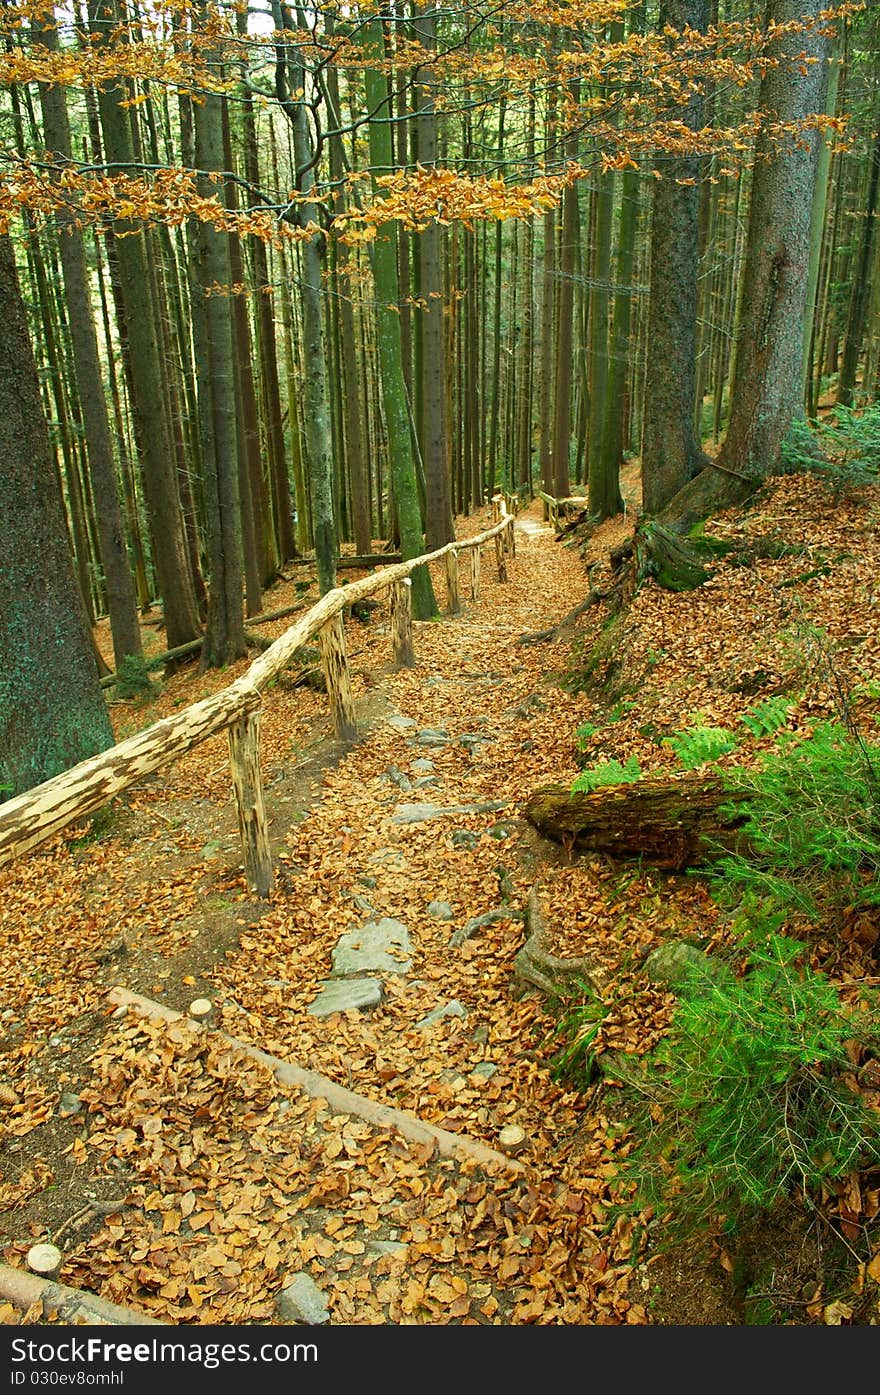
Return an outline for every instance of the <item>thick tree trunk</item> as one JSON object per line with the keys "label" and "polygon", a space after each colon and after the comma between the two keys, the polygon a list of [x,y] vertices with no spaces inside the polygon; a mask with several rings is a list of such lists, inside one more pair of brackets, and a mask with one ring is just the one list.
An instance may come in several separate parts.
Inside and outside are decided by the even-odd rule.
{"label": "thick tree trunk", "polygon": [[[701,453],[694,426],[699,247],[698,224],[700,190],[696,182],[701,166],[697,157],[663,157],[656,162],[663,176],[654,187],[651,238],[651,283],[648,326],[649,348],[645,389],[642,467],[644,514],[658,515],[699,467]],[[681,30],[688,26],[700,31],[706,28],[707,0],[664,0],[659,21]],[[693,96],[681,113],[685,124],[694,131],[701,125],[701,100]]]}
{"label": "thick tree trunk", "polygon": [[10,240],[0,237],[0,433],[0,676],[0,799],[24,792],[113,744],[113,735],[99,681],[88,623],[79,598],[60,493]]}
{"label": "thick tree trunk", "polygon": [[719,849],[734,849],[743,841],[738,831],[744,819],[721,810],[738,800],[718,776],[690,773],[678,778],[646,777],[635,783],[606,786],[587,793],[573,793],[567,785],[553,784],[535,789],[524,807],[525,817],[543,834],[569,848],[602,853],[621,859],[643,858],[656,867],[672,870],[705,864],[717,856]]}
{"label": "thick tree trunk", "polygon": [[[753,177],[746,262],[729,425],[718,462],[745,475],[765,476],[776,464],[782,442],[794,416],[802,413],[801,377],[805,302],[809,267],[811,215],[818,151],[817,132],[802,132],[786,139],[782,147],[774,147],[766,134],[759,138]],[[758,105],[773,122],[796,123],[824,108],[827,41],[813,29],[778,40],[771,53],[780,66],[769,68],[762,81]],[[766,23],[783,24],[819,15],[819,0],[767,0]],[[803,52],[817,61],[806,67],[798,57]]]}

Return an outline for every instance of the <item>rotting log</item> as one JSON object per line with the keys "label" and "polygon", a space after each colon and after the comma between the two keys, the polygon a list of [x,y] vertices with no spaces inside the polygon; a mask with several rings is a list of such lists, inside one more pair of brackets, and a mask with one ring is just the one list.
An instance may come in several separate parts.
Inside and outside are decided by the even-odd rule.
{"label": "rotting log", "polygon": [[472,601],[476,601],[479,595],[481,563],[481,549],[475,546],[470,553],[470,588]]}
{"label": "rotting log", "polygon": [[346,646],[344,624],[341,614],[337,613],[321,628],[320,637],[322,664],[336,735],[340,740],[351,741],[355,739],[357,731]]}
{"label": "rotting log", "polygon": [[260,757],[260,711],[255,709],[229,725],[228,732],[231,773],[244,860],[246,879],[250,888],[261,898],[268,896],[274,881],[272,857],[264,799]]}
{"label": "rotting log", "polygon": [[260,694],[241,680],[224,690],[161,721],[112,748],[78,765],[29,791],[0,804],[0,867],[48,839],[74,820],[104,807],[112,798],[179,757],[211,735],[217,733],[260,705]]}
{"label": "rotting log", "polygon": [[446,555],[445,564],[448,605],[448,613],[454,616],[459,615],[462,610],[460,595],[459,572],[459,564],[457,552],[453,549]]}
{"label": "rotting log", "polygon": [[604,786],[590,792],[573,792],[564,784],[552,784],[535,789],[524,807],[524,815],[542,834],[570,848],[601,853],[620,859],[642,859],[661,869],[678,870],[711,862],[720,849],[742,849],[744,840],[741,831],[746,816],[735,809],[747,796],[730,790],[719,777],[693,772],[676,778],[646,777],[634,783]]}
{"label": "rotting log", "polygon": [[[267,1066],[280,1084],[296,1087],[309,1097],[324,1099],[332,1111],[361,1118],[377,1128],[393,1130],[412,1142],[433,1147],[441,1155],[521,1175],[526,1171],[522,1163],[472,1138],[456,1134],[424,1121],[412,1114],[362,1096],[318,1073],[266,1053],[224,1033],[217,1033],[227,1044]],[[143,997],[121,986],[109,990],[108,1001],[117,1007],[129,1007],[152,1020],[170,1023],[183,1021],[184,1015],[160,1003]],[[192,1032],[206,1031],[206,1027],[187,1019]]]}
{"label": "rotting log", "polygon": [[392,584],[390,598],[390,617],[392,642],[395,663],[400,667],[411,668],[415,666],[412,625],[412,584],[410,578],[405,578]]}

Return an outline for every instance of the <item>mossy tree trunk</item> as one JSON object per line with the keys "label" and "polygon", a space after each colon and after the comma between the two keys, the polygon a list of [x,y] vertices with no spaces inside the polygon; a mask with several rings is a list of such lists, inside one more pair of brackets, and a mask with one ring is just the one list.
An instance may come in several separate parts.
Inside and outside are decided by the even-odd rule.
{"label": "mossy tree trunk", "polygon": [[11,244],[6,236],[0,238],[0,375],[0,583],[0,799],[26,791],[113,744],[113,734],[98,677],[91,636],[74,573],[61,495],[48,433]]}

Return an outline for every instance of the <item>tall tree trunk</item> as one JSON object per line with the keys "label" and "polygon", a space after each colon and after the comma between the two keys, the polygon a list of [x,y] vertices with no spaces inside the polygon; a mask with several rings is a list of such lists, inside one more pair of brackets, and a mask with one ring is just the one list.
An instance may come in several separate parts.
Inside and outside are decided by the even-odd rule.
{"label": "tall tree trunk", "polygon": [[[783,439],[794,416],[802,414],[801,372],[804,331],[804,311],[809,263],[811,213],[819,138],[813,131],[774,150],[763,135],[759,138],[753,177],[742,307],[728,430],[719,455],[719,464],[744,475],[762,477],[775,466]],[[796,122],[824,108],[827,41],[812,30],[777,41],[780,67],[768,69],[761,83],[759,107],[781,123]],[[820,0],[767,0],[766,21],[780,24],[819,14]],[[797,56],[803,51],[819,60],[803,70]]]}
{"label": "tall tree trunk", "polygon": [[0,237],[0,439],[0,675],[0,799],[23,792],[113,744],[113,734],[98,677],[89,626],[80,601],[70,553],[62,503],[22,301],[11,241],[5,236]]}
{"label": "tall tree trunk", "polygon": [[[162,385],[158,331],[150,289],[150,278],[142,236],[123,226],[120,230],[131,235],[117,237],[114,243],[131,370],[136,438],[143,469],[143,482],[151,533],[152,551],[164,613],[166,640],[169,649],[188,643],[200,635],[200,623],[184,536],[181,510]],[[129,95],[117,85],[100,89],[98,99],[107,162],[127,170],[133,161],[128,109],[119,104]],[[115,6],[109,12],[104,0],[90,0],[89,23],[98,46],[102,45],[116,18]]]}
{"label": "tall tree trunk", "polygon": [[[704,462],[694,427],[697,329],[696,323],[699,256],[700,185],[680,182],[700,178],[699,157],[662,157],[656,162],[661,175],[654,188],[651,234],[651,270],[642,454],[643,509],[646,515],[658,514]],[[704,31],[708,12],[707,0],[663,0],[659,24]],[[701,100],[693,95],[681,114],[688,129],[697,130],[701,123]]]}
{"label": "tall tree trunk", "polygon": [[[403,368],[400,326],[395,224],[379,225],[372,247],[372,262],[376,299],[376,320],[382,394],[388,438],[389,461],[401,548],[404,559],[416,558],[425,548],[410,419]],[[388,85],[383,73],[371,67],[364,72],[368,108],[371,114],[369,125],[370,160],[376,177],[393,169],[391,128],[388,123],[391,107]],[[413,614],[416,619],[427,619],[438,612],[428,569],[419,567],[413,574]],[[384,47],[380,19],[371,19],[362,26],[361,39],[368,57],[384,60]]]}

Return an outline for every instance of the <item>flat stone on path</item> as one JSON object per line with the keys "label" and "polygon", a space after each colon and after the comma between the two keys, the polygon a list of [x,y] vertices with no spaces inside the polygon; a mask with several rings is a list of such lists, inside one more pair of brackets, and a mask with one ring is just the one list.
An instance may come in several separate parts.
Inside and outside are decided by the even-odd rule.
{"label": "flat stone on path", "polygon": [[332,977],[337,978],[367,972],[388,972],[405,975],[411,967],[411,944],[407,928],[401,921],[391,918],[382,918],[341,936],[332,954]]}
{"label": "flat stone on path", "polygon": [[427,907],[427,913],[435,918],[448,921],[454,919],[454,913],[451,906],[448,902],[441,900],[432,900]]}
{"label": "flat stone on path", "polygon": [[360,978],[344,980],[325,980],[322,984],[322,989],[308,1009],[309,1014],[315,1017],[324,1018],[339,1012],[354,1010],[363,1010],[376,1007],[382,1002],[383,990],[380,980],[370,978]]}
{"label": "flat stone on path", "polygon": [[399,713],[393,713],[386,718],[386,723],[396,729],[401,730],[411,729],[417,725],[416,721]]}
{"label": "flat stone on path", "polygon": [[462,1018],[467,1016],[467,1011],[458,999],[454,999],[430,1012],[415,1024],[418,1029],[426,1029],[446,1017],[455,1017]]}
{"label": "flat stone on path", "polygon": [[286,1287],[277,1294],[275,1302],[278,1315],[287,1322],[311,1325],[321,1325],[329,1321],[330,1315],[325,1296],[308,1274],[299,1272]]}
{"label": "flat stone on path", "polygon": [[445,730],[437,728],[426,728],[419,731],[416,739],[419,745],[430,747],[440,747],[448,745],[452,741],[452,737]]}

